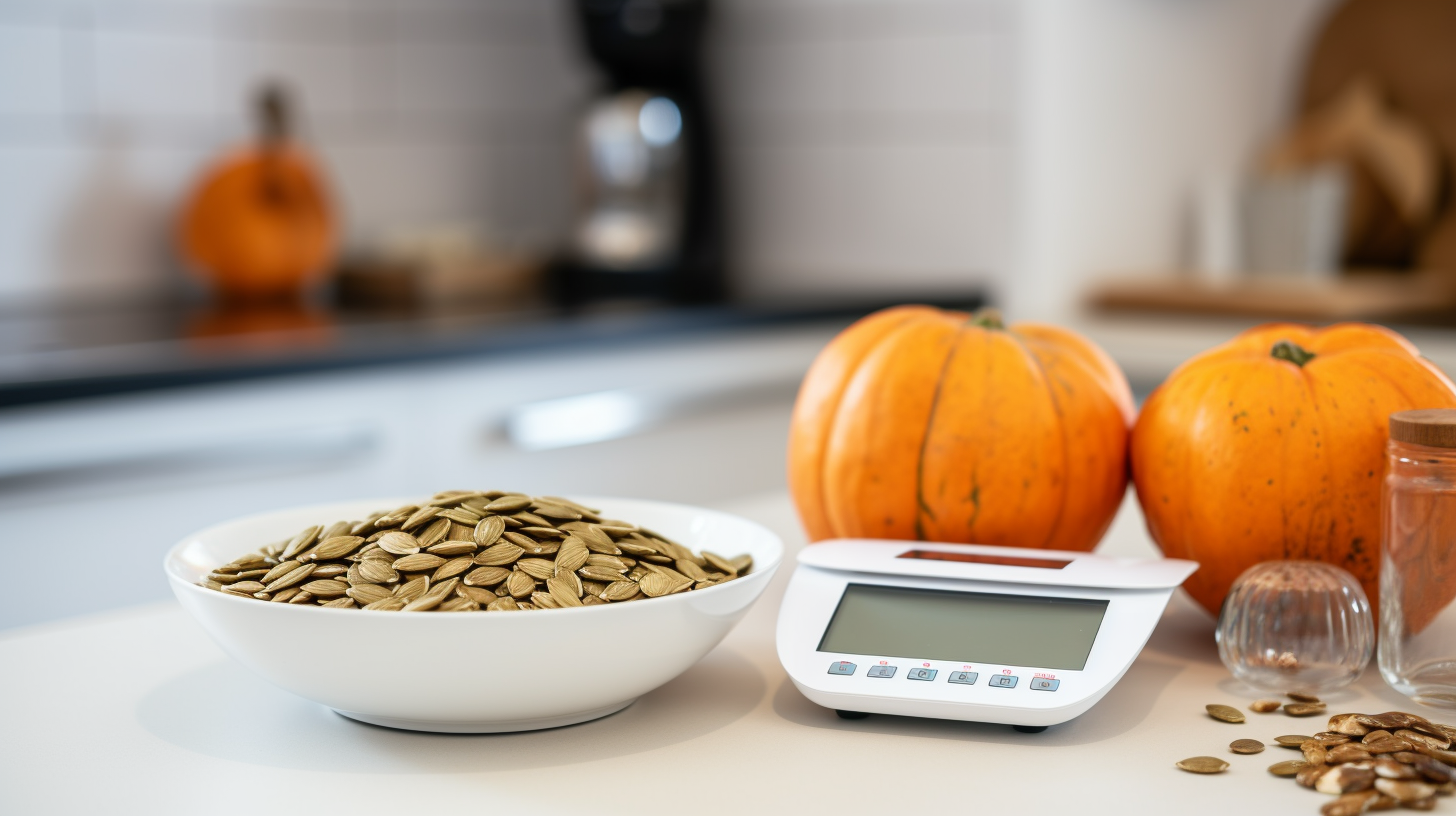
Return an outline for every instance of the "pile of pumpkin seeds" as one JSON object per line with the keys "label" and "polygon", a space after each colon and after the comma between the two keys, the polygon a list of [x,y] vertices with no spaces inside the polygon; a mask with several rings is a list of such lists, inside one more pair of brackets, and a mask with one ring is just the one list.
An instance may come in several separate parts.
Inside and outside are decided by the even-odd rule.
{"label": "pile of pumpkin seeds", "polygon": [[662,535],[624,521],[603,519],[599,511],[566,499],[496,491],[445,491],[424,502],[370,515],[367,519],[312,526],[289,539],[269,545],[213,570],[199,585],[230,595],[275,603],[387,611],[505,611],[605,605],[702,589],[745,575],[753,568],[751,556],[726,557],[705,551],[700,555]]}
{"label": "pile of pumpkin seeds", "polygon": [[[1320,808],[1322,816],[1346,816],[1398,808],[1427,811],[1435,809],[1438,797],[1456,794],[1456,727],[1432,722],[1421,716],[1403,712],[1388,712],[1381,714],[1338,714],[1329,718],[1326,730],[1310,735],[1282,735],[1272,741],[1279,746],[1298,750],[1303,759],[1277,762],[1267,769],[1274,776],[1291,777],[1299,784],[1336,797]],[[1195,773],[1221,773],[1231,765],[1218,757],[1201,756],[1179,761],[1176,767]],[[1213,705],[1205,707],[1213,718],[1228,723],[1244,723],[1244,716],[1231,706]],[[1258,740],[1242,739],[1230,743],[1229,750],[1236,754],[1259,753],[1264,747]],[[1325,704],[1311,695],[1291,694],[1299,711]],[[1249,709],[1262,713],[1278,709],[1278,701],[1259,700]]]}

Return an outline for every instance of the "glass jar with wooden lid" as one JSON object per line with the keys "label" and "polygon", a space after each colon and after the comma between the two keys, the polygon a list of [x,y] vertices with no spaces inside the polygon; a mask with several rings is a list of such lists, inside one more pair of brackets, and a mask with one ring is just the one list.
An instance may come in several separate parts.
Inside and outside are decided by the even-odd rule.
{"label": "glass jar with wooden lid", "polygon": [[1456,409],[1429,409],[1398,412],[1389,417],[1388,465],[1383,488],[1383,510],[1378,662],[1383,678],[1397,691],[1425,705],[1456,708],[1456,582]]}

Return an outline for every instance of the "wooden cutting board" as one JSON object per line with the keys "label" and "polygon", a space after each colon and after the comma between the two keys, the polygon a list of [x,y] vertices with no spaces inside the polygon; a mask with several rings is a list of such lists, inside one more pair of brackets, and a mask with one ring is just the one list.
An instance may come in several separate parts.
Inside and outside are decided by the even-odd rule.
{"label": "wooden cutting board", "polygon": [[1148,311],[1216,315],[1233,315],[1321,322],[1352,320],[1379,321],[1428,317],[1448,313],[1456,307],[1456,287],[1444,277],[1420,274],[1371,274],[1354,275],[1327,281],[1255,279],[1213,283],[1186,276],[1135,275],[1107,281],[1093,288],[1087,301],[1094,308],[1106,311]]}
{"label": "wooden cutting board", "polygon": [[[1444,203],[1432,222],[1420,226],[1417,235],[1404,237],[1416,244],[1409,258],[1417,268],[1441,271],[1456,280],[1456,200],[1451,169],[1456,165],[1456,3],[1451,0],[1350,0],[1333,8],[1310,44],[1298,105],[1304,115],[1324,107],[1359,80],[1372,81],[1392,107],[1420,123],[1435,139],[1444,158],[1441,185],[1445,190]],[[1391,249],[1375,246],[1373,263],[1379,262],[1378,255]],[[1382,240],[1377,229],[1371,236],[1377,244]]]}

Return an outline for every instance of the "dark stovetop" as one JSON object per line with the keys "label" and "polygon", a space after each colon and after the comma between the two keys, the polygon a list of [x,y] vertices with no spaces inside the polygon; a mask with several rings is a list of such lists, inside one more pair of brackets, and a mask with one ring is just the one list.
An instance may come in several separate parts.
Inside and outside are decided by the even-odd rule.
{"label": "dark stovetop", "polygon": [[[96,396],[299,373],[413,361],[492,356],[512,351],[643,342],[707,332],[833,320],[847,322],[891,303],[866,301],[830,303],[781,302],[688,307],[620,306],[570,312],[543,305],[493,309],[485,308],[435,309],[389,314],[361,312],[302,312],[240,315],[211,313],[183,304],[168,303],[0,312],[0,408]],[[976,296],[914,298],[912,301],[967,309],[980,303]]]}

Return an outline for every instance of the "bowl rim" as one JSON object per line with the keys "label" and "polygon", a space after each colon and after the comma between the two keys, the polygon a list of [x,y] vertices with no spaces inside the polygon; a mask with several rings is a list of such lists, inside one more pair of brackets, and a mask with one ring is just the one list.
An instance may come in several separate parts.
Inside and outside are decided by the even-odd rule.
{"label": "bowl rim", "polygon": [[[409,503],[409,499],[394,498],[345,500],[294,506],[256,512],[218,522],[185,535],[168,548],[162,559],[163,571],[175,591],[200,592],[200,597],[232,603],[271,608],[273,604],[248,600],[208,589],[189,580],[174,569],[182,549],[218,529],[259,518],[348,504],[378,503],[385,505],[395,502]],[[614,497],[591,495],[572,500],[587,504],[618,501],[649,504],[726,516],[757,528],[767,534],[775,549],[772,561],[761,567],[757,564],[748,577],[773,574],[782,563],[786,549],[782,538],[766,526],[745,517],[717,509],[682,503],[627,497]],[[310,608],[318,612],[356,616],[361,612],[398,618],[395,612],[359,608],[333,609],[312,605],[281,604],[280,607]],[[645,599],[651,601],[687,598],[696,594],[700,598],[709,593],[730,590],[737,579],[704,589]],[[507,616],[435,615],[413,615],[408,619],[463,618],[500,619]],[[592,611],[591,606],[523,610],[535,612],[578,613]],[[633,608],[633,603],[602,604],[602,610],[609,608]]]}

